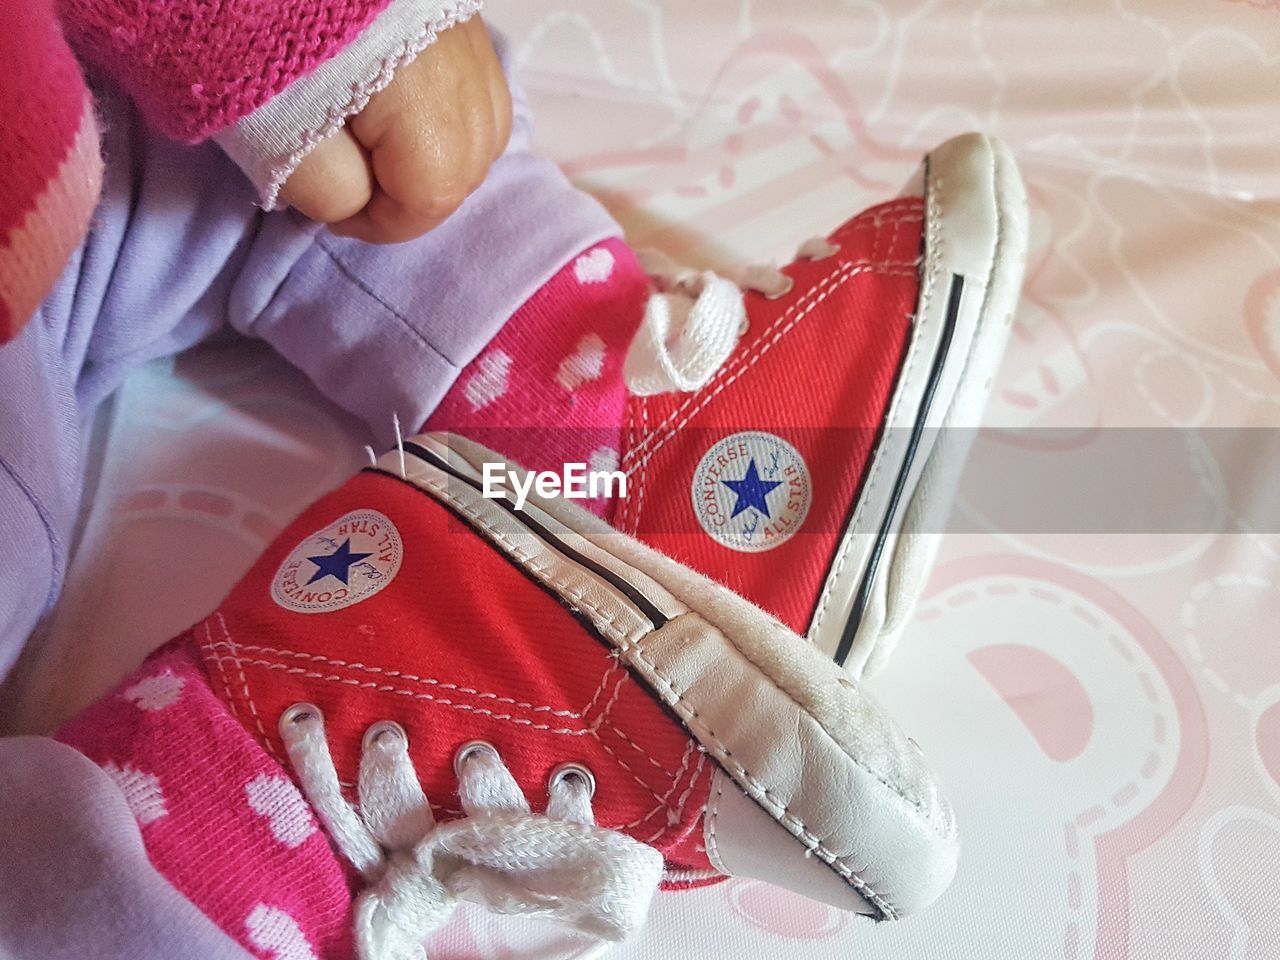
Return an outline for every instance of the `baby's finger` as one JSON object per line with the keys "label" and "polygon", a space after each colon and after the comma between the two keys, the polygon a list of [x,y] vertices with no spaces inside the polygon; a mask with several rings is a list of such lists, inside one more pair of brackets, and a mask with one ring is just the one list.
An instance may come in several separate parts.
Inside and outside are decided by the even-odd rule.
{"label": "baby's finger", "polygon": [[480,18],[476,17],[465,24],[467,38],[477,63],[483,64],[488,83],[487,95],[492,109],[491,147],[490,158],[495,159],[505,151],[510,136],[513,120],[513,107],[509,86],[500,61],[488,32]]}
{"label": "baby's finger", "polygon": [[447,219],[483,180],[494,148],[490,105],[469,96],[454,110],[423,123],[401,123],[387,131],[372,149],[371,158],[377,185],[369,202],[361,212],[333,228],[336,233],[372,242],[390,243],[406,241],[429,231]]}
{"label": "baby's finger", "polygon": [[491,157],[495,159],[505,152],[511,134],[513,123],[513,106],[509,86],[500,65],[495,56],[492,60],[490,68],[490,90],[494,121],[494,148]]}
{"label": "baby's finger", "polygon": [[345,220],[357,213],[369,203],[374,191],[373,171],[367,154],[348,129],[344,128],[319,144],[303,160],[280,190],[280,203],[293,207],[309,218],[324,223],[333,223]]}

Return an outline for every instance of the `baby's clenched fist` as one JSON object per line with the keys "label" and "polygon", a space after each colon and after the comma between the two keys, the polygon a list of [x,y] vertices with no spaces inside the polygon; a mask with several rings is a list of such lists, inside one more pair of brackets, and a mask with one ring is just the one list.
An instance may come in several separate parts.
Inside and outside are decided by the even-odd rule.
{"label": "baby's clenched fist", "polygon": [[512,125],[511,95],[488,33],[478,15],[441,33],[433,45],[397,71],[390,85],[380,92],[334,136],[321,143],[305,158],[281,190],[281,200],[311,218],[329,224],[336,234],[377,243],[393,243],[413,239],[445,221],[483,180],[490,166],[505,149]]}

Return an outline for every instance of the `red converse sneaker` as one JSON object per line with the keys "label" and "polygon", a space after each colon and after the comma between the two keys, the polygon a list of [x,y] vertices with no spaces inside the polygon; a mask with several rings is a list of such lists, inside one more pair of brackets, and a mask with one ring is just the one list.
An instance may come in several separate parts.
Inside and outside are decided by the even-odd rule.
{"label": "red converse sneaker", "polygon": [[615,525],[762,606],[856,675],[885,655],[923,585],[959,471],[1006,341],[1025,260],[1027,221],[1024,192],[1012,159],[1002,146],[976,134],[949,141],[929,155],[916,182],[901,197],[858,214],[825,239],[805,244],[797,261],[780,271],[757,273],[743,308],[735,287],[712,276],[670,275],[671,296],[653,300],[627,360],[626,375],[634,393],[627,410],[621,462],[631,484],[615,515]]}
{"label": "red converse sneaker", "polygon": [[919,910],[939,894],[954,873],[957,843],[953,816],[911,743],[832,661],[750,603],[601,523],[576,505],[532,497],[522,509],[482,495],[482,464],[497,456],[456,438],[420,435],[310,508],[279,537],[219,609],[61,732],[59,737],[93,759],[116,780],[138,819],[152,864],[195,904],[252,952],[327,957],[393,958],[420,956],[422,942],[462,898],[500,912],[553,916],[601,938],[622,938],[639,923],[660,880],[679,888],[731,873],[758,877],[880,920]]}

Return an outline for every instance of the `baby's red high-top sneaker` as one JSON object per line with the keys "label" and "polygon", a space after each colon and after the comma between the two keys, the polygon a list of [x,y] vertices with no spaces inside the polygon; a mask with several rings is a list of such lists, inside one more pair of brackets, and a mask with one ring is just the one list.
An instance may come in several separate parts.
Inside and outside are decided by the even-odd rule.
{"label": "baby's red high-top sneaker", "polygon": [[556,917],[598,938],[619,939],[639,925],[658,883],[683,888],[728,874],[754,876],[877,919],[893,919],[924,907],[944,889],[956,869],[957,839],[953,816],[914,746],[827,656],[733,593],[610,528],[575,504],[532,497],[522,506],[483,495],[484,464],[498,457],[457,437],[417,436],[305,512],[275,542],[214,614],[151,658],[136,674],[62,730],[59,737],[94,760],[115,781],[137,820],[152,865],[203,912],[257,956],[421,958],[423,941],[461,900],[499,912]]}
{"label": "baby's red high-top sneaker", "polygon": [[796,263],[746,278],[745,304],[736,287],[709,274],[667,273],[668,296],[653,299],[627,360],[626,377],[634,394],[628,404],[621,461],[630,483],[613,519],[618,527],[761,605],[856,675],[885,656],[923,586],[964,458],[1008,336],[1025,258],[1027,219],[1024,189],[1006,148],[979,135],[965,135],[936,148],[904,195],[855,216],[826,238],[805,244]]}

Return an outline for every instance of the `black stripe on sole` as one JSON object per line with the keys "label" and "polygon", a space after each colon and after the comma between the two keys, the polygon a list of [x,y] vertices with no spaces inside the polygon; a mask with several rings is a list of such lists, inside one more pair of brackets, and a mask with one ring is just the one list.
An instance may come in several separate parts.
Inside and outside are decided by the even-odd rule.
{"label": "black stripe on sole", "polygon": [[[516,508],[514,504],[505,497],[497,498],[486,498],[497,504],[548,545],[571,561],[587,569],[607,582],[630,600],[651,623],[655,630],[660,629],[668,622],[668,618],[638,589],[616,573],[575,550],[540,523]],[[403,447],[404,452],[434,467],[483,494],[483,489],[480,483],[457,470],[445,460],[432,451],[413,442],[404,442]],[[379,470],[394,476],[394,472]]]}
{"label": "black stripe on sole", "polygon": [[904,461],[895,483],[887,510],[883,521],[834,657],[836,663],[843,666],[850,652],[869,599],[874,579],[905,490],[907,481],[924,432],[924,425],[930,411],[950,349],[957,321],[964,285],[964,276],[952,274],[942,334],[912,431]]}

